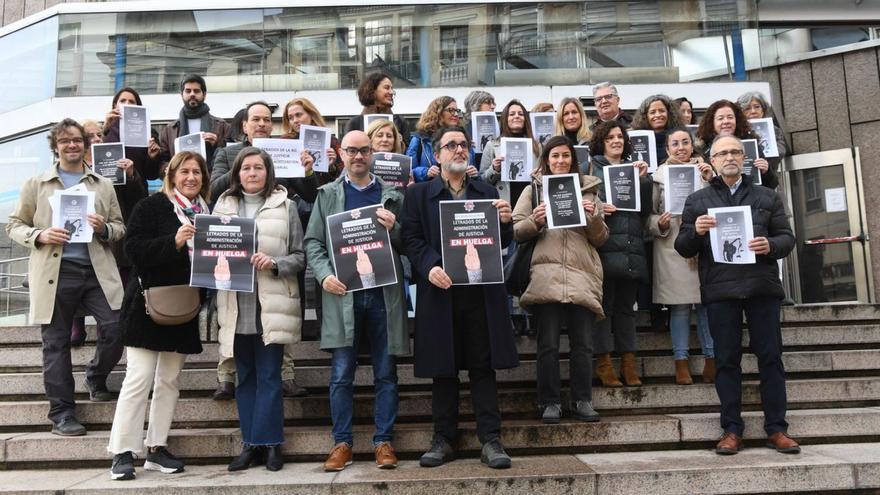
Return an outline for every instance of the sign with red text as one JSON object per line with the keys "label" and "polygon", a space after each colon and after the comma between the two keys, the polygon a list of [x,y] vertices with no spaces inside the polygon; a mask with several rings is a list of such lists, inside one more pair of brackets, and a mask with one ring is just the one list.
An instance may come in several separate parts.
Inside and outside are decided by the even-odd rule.
{"label": "sign with red text", "polygon": [[256,251],[256,220],[234,216],[199,215],[195,217],[196,232],[193,242],[193,253],[191,267],[190,286],[232,291],[253,292],[255,272],[250,260]]}
{"label": "sign with red text", "polygon": [[336,276],[346,287],[346,291],[350,292],[398,283],[395,269],[395,255],[392,249],[389,232],[378,220],[377,211],[383,206],[379,204],[350,210],[327,217],[327,225],[330,241],[329,249]]}
{"label": "sign with red text", "polygon": [[454,285],[504,283],[501,252],[500,225],[498,210],[492,204],[494,200],[460,200],[439,202],[443,269],[451,279]]}

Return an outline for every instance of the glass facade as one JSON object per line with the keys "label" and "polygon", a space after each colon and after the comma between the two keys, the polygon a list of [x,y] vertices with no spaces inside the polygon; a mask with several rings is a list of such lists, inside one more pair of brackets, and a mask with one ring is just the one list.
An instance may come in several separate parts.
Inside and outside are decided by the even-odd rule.
{"label": "glass facade", "polygon": [[53,17],[0,38],[0,64],[5,70],[0,82],[0,114],[5,112],[47,99],[55,94],[55,62],[58,51],[56,44],[58,37],[58,17]]}

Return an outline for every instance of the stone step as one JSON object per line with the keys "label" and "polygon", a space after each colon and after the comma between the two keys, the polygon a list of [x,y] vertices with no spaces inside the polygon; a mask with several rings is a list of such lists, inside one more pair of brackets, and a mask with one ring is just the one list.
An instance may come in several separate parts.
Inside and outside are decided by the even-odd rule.
{"label": "stone step", "polygon": [[[545,425],[536,420],[508,420],[503,423],[502,437],[505,447],[514,453],[533,454],[545,451],[591,452],[609,449],[627,450],[649,446],[672,446],[685,442],[713,443],[720,435],[717,415],[675,415],[644,415],[636,417],[606,417],[596,423],[586,423],[567,419],[557,425]],[[83,437],[60,437],[44,431],[9,436],[4,442],[5,462],[8,467],[23,463],[49,462],[76,459],[81,462],[106,460],[109,431],[94,431]],[[880,438],[880,408],[850,408],[846,409],[794,411],[788,415],[791,436],[808,443],[810,439]],[[240,451],[240,432],[236,427],[224,428],[197,428],[172,430],[169,436],[169,449],[177,455],[189,459],[229,459]],[[329,426],[298,426],[285,428],[284,454],[297,458],[319,458],[329,452],[333,445]],[[417,457],[431,442],[433,428],[430,423],[396,424],[394,445],[397,452],[406,457]],[[355,425],[355,454],[370,455],[373,425]],[[461,425],[462,434],[459,449],[464,452],[477,453],[480,448],[474,423],[466,422]],[[762,413],[754,412],[745,414],[747,439],[764,440]]]}
{"label": "stone step", "polygon": [[[709,412],[717,411],[718,401],[713,385],[699,384],[688,386],[648,384],[642,387],[613,389],[598,387],[593,388],[593,404],[600,412],[621,415],[673,411],[694,412],[698,410]],[[806,409],[847,404],[880,406],[880,377],[795,380],[787,380],[787,396],[790,409]],[[237,423],[237,413],[234,401],[216,401],[206,398],[180,398],[174,415],[175,424],[179,426],[222,424],[228,425]],[[0,401],[0,428],[18,430],[47,426],[48,401]],[[325,393],[303,398],[285,399],[285,417],[291,425],[301,421],[325,426],[330,423],[329,401]],[[522,388],[503,388],[499,390],[499,407],[506,417],[530,418],[536,414],[537,397],[533,387]],[[427,420],[431,415],[431,395],[429,391],[402,391],[400,395],[398,418],[403,421]],[[90,427],[108,429],[113,417],[116,402],[91,402],[81,399],[77,404],[77,417]],[[370,392],[360,392],[355,395],[354,418],[359,423],[372,423],[374,399]],[[746,381],[743,388],[743,403],[747,408],[760,405],[760,395],[756,381]],[[469,391],[464,390],[460,404],[463,416],[472,415]],[[564,389],[562,401],[567,404],[569,394]]]}
{"label": "stone step", "polygon": [[[880,350],[837,350],[831,351],[786,352],[783,357],[787,373],[856,372],[880,369]],[[1,395],[38,395],[44,393],[42,374],[35,370],[28,372],[14,372],[2,374],[6,384]],[[190,367],[182,371],[180,378],[180,390],[195,391],[210,391],[216,387],[216,369],[212,366],[197,368]],[[674,363],[670,357],[640,357],[637,362],[640,375],[650,378],[669,379],[674,376]],[[296,370],[297,382],[302,386],[314,389],[326,389],[329,383],[331,370],[328,365],[316,366],[298,366]],[[536,361],[523,360],[517,368],[497,371],[498,382],[507,383],[535,382],[536,377]],[[413,377],[413,364],[398,364],[398,377],[400,386],[429,386],[432,380]],[[363,365],[358,367],[355,377],[355,386],[372,386],[372,370],[370,365]],[[758,370],[756,356],[745,354],[742,361],[743,373],[756,374]],[[119,390],[125,372],[123,367],[119,367],[108,378],[108,386],[114,390]],[[690,367],[695,376],[702,372],[704,362],[702,356],[691,356]],[[78,371],[74,374],[77,392],[86,393],[84,371]],[[560,359],[560,376],[566,380],[569,375],[569,360]],[[461,372],[461,379],[467,382],[467,372]]]}
{"label": "stone step", "polygon": [[762,493],[823,493],[858,490],[863,493],[880,488],[880,443],[852,443],[848,444],[807,446],[800,455],[783,455],[764,448],[749,448],[737,455],[721,457],[705,449],[572,455],[514,456],[511,470],[489,470],[474,458],[461,459],[437,468],[419,468],[417,461],[401,461],[396,470],[377,470],[371,461],[356,462],[340,473],[324,473],[316,462],[288,462],[280,472],[272,473],[260,467],[229,474],[225,465],[187,466],[185,474],[169,475],[143,471],[138,465],[136,481],[109,481],[108,468],[0,471],[0,486],[5,493],[64,494],[187,495],[236,494],[250,492],[269,494],[294,493],[304,495],[343,493],[347,495],[374,495],[391,493],[409,495],[441,493],[445,495],[505,494],[510,495],[559,495],[576,493],[580,495],[697,495],[721,493],[755,494]]}

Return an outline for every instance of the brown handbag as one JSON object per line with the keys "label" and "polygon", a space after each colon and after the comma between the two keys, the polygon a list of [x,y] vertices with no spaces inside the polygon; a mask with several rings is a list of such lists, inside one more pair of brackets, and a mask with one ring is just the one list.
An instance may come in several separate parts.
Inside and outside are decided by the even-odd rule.
{"label": "brown handbag", "polygon": [[144,296],[146,313],[157,325],[168,326],[180,325],[190,321],[198,315],[201,305],[200,297],[198,288],[187,285],[159,286],[145,289],[140,285]]}

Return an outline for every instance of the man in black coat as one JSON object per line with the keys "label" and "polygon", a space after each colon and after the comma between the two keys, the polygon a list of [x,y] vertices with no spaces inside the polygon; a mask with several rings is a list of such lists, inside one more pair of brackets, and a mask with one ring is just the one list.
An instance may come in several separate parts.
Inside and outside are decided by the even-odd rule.
{"label": "man in black coat", "polygon": [[[749,177],[743,175],[743,145],[739,139],[731,136],[717,138],[711,149],[711,162],[718,175],[711,180],[710,185],[690,195],[685,203],[680,231],[675,243],[677,252],[687,259],[699,254],[699,272],[702,302],[707,308],[710,330],[714,340],[717,371],[715,383],[721,406],[721,425],[724,432],[716,447],[717,454],[734,454],[741,450],[744,425],[741,415],[741,399],[742,315],[746,315],[752,352],[756,355],[759,368],[761,401],[765,419],[764,428],[768,436],[767,446],[783,453],[798,453],[801,447],[787,435],[788,424],[785,419],[787,405],[780,324],[781,301],[784,296],[776,261],[787,256],[794,246],[795,239],[785,214],[781,197],[773,190],[753,185]],[[709,233],[716,225],[716,218],[707,214],[709,208],[750,206],[755,238],[748,241],[747,248],[757,256],[754,264],[727,264],[714,261]]]}
{"label": "man in black coat", "polygon": [[497,397],[495,370],[518,366],[518,355],[509,316],[505,284],[454,285],[442,266],[439,205],[441,200],[493,199],[500,217],[502,246],[507,246],[512,238],[511,208],[509,202],[498,199],[498,192],[493,186],[468,178],[466,172],[469,161],[469,139],[464,129],[458,126],[439,129],[432,139],[434,154],[441,168],[441,174],[430,181],[414,184],[408,188],[401,215],[402,235],[417,284],[417,305],[414,353],[414,373],[416,377],[432,378],[432,413],[434,425],[434,437],[430,449],[421,457],[420,465],[433,468],[455,458],[453,446],[458,436],[459,388],[459,369],[468,369],[471,393],[479,440],[483,445],[481,460],[492,468],[508,468],[511,462],[500,442],[500,414]]}

